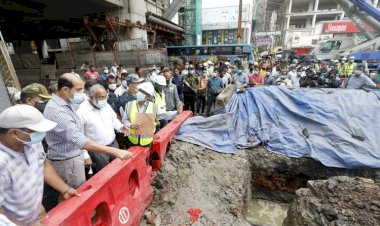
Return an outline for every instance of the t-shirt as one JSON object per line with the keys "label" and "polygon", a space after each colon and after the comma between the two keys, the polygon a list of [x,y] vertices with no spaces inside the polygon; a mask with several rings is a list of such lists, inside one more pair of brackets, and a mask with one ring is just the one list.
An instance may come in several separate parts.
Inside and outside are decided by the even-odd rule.
{"label": "t-shirt", "polygon": [[361,89],[366,87],[370,88],[374,88],[376,85],[370,78],[363,74],[362,74],[358,76],[354,75],[352,76],[348,79],[346,81],[343,85],[344,88],[351,89]]}
{"label": "t-shirt", "polygon": [[247,77],[249,78],[249,83],[252,87],[253,86],[257,84],[264,84],[264,77],[260,76],[257,76],[253,74],[251,74]]}
{"label": "t-shirt", "polygon": [[84,77],[88,80],[99,80],[99,76],[100,77],[98,72],[94,71],[95,72],[87,71],[84,75]]}
{"label": "t-shirt", "polygon": [[223,81],[221,78],[217,77],[210,77],[212,78],[208,79],[207,84],[208,90],[208,94],[215,94],[219,92],[224,86]]}

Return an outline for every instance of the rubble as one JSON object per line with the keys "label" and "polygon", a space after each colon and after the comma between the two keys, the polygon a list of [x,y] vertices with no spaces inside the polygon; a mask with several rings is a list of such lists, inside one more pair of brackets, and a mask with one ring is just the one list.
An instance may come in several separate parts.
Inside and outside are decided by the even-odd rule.
{"label": "rubble", "polygon": [[314,226],[330,225],[337,226],[362,225],[380,225],[380,185],[372,180],[357,177],[353,178],[345,176],[333,177],[327,180],[321,180],[309,181],[306,188],[299,189],[296,193],[297,198],[290,206],[287,217],[283,222],[283,226],[299,226],[303,225]]}
{"label": "rubble", "polygon": [[[312,184],[310,180],[325,179],[336,176],[357,176],[370,178],[375,182],[380,183],[380,170],[363,169],[357,170],[351,170],[327,167],[310,158],[290,158],[270,152],[261,147],[238,150],[235,155],[223,154],[209,150],[200,146],[180,141],[173,140],[170,149],[167,153],[162,167],[156,176],[154,187],[154,199],[151,206],[146,213],[145,219],[142,225],[206,225],[234,225],[238,226],[251,225],[245,219],[248,203],[252,197],[283,203],[290,203],[307,187],[307,183]],[[197,208],[201,210],[197,222],[191,222],[188,210]],[[329,205],[324,205],[323,210],[328,219],[333,219],[337,216]],[[340,187],[339,183],[332,181],[326,185],[326,189],[333,191]],[[357,206],[365,205],[358,196]],[[370,204],[371,209],[379,208],[374,204]],[[333,201],[335,197],[328,197]]]}

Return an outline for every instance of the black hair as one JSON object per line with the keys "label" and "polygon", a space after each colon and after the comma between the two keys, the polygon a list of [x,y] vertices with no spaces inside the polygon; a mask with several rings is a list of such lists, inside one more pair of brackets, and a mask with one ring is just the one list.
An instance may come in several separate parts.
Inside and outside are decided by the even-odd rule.
{"label": "black hair", "polygon": [[58,91],[59,91],[64,87],[69,87],[67,88],[72,89],[74,86],[71,80],[70,80],[64,76],[60,76],[62,77],[59,77],[58,82]]}
{"label": "black hair", "polygon": [[116,79],[116,77],[112,75],[109,75],[106,79],[106,81],[112,80]]}
{"label": "black hair", "polygon": [[21,92],[20,99],[22,103],[26,103],[26,101],[28,98],[32,98],[32,99],[36,96],[38,95],[34,94]]}
{"label": "black hair", "polygon": [[126,78],[127,78],[129,74],[124,72],[125,73],[121,73],[121,77]]}
{"label": "black hair", "polygon": [[135,68],[135,73],[137,73],[140,69],[139,65],[138,67],[137,65]]}
{"label": "black hair", "polygon": [[0,126],[0,134],[6,134],[9,130],[9,128],[1,128]]}
{"label": "black hair", "polygon": [[108,83],[107,85],[106,81],[99,81],[98,84],[102,85],[105,89],[106,91],[109,90]]}
{"label": "black hair", "polygon": [[96,81],[92,80],[88,80],[86,81],[84,86],[85,90],[89,91],[90,88],[97,83]]}
{"label": "black hair", "polygon": [[92,67],[96,67],[93,65],[88,66],[91,68]]}

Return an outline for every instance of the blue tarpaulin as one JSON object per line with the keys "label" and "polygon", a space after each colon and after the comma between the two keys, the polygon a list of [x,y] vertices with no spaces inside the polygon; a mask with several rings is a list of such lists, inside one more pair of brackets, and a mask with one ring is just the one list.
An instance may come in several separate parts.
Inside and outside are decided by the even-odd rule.
{"label": "blue tarpaulin", "polygon": [[226,113],[216,115],[206,118],[200,116],[188,119],[180,128],[177,134],[176,139],[197,144],[222,153],[235,153],[237,148],[244,148],[253,147],[261,144],[269,151],[297,158],[307,156],[315,159],[327,166],[345,168],[380,168],[380,126],[378,121],[380,117],[380,95],[379,91],[366,92],[362,90],[328,89],[288,89],[284,87],[273,86],[252,88],[243,93],[234,94],[226,107]]}

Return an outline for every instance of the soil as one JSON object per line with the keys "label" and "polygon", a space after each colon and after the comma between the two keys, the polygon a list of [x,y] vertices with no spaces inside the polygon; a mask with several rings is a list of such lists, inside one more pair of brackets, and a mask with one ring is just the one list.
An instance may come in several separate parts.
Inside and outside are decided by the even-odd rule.
{"label": "soil", "polygon": [[[365,169],[355,170],[342,169],[327,167],[310,158],[290,158],[269,152],[261,147],[239,150],[234,155],[218,153],[194,144],[173,140],[171,148],[166,155],[161,169],[155,177],[154,190],[154,199],[150,207],[145,213],[142,225],[163,225],[167,226],[190,225],[202,226],[215,225],[227,225],[240,226],[251,225],[245,218],[248,202],[253,197],[279,202],[290,203],[297,198],[296,191],[301,188],[306,188],[309,180],[326,179],[331,177],[344,175],[353,177],[357,176],[370,178],[376,183],[380,183],[380,170]],[[188,210],[197,208],[201,211],[197,220],[192,223]]]}

